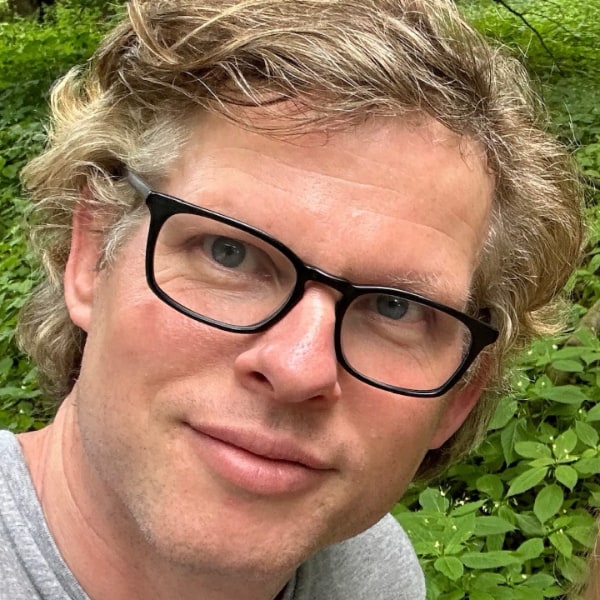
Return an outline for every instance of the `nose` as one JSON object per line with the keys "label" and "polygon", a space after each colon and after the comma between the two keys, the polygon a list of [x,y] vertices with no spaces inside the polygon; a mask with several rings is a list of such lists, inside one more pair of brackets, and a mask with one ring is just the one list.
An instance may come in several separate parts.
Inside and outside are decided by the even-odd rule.
{"label": "nose", "polygon": [[302,299],[284,318],[269,329],[255,336],[251,345],[236,357],[234,370],[239,381],[247,388],[266,394],[275,400],[286,402],[301,402],[309,400],[334,401],[340,397],[341,392],[338,378],[340,370],[336,356],[334,342],[335,314],[335,300],[331,291],[319,286],[309,284]]}

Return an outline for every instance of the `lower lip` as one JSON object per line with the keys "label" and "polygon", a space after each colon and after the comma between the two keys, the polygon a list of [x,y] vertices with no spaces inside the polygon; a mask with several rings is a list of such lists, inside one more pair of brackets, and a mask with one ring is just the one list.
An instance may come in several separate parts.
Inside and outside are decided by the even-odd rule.
{"label": "lower lip", "polygon": [[194,437],[194,446],[201,455],[204,464],[214,475],[230,484],[247,492],[259,495],[271,495],[290,494],[305,491],[319,484],[328,471],[324,470],[313,469],[296,462],[270,459],[254,454],[243,449],[189,428]]}

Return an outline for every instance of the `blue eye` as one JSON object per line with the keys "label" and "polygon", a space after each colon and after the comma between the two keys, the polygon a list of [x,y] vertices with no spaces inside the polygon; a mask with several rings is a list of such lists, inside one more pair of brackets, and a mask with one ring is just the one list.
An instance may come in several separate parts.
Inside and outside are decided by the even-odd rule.
{"label": "blue eye", "polygon": [[398,320],[405,316],[409,308],[409,301],[397,297],[385,295],[378,295],[376,302],[376,307],[378,312],[383,316],[390,319]]}
{"label": "blue eye", "polygon": [[226,237],[220,236],[213,239],[210,249],[211,255],[214,260],[225,267],[232,268],[239,267],[243,262],[246,256],[246,245],[238,240]]}

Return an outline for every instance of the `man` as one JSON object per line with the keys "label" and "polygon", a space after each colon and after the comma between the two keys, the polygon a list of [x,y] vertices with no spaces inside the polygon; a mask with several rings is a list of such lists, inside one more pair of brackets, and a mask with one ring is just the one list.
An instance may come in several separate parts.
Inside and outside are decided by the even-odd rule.
{"label": "man", "polygon": [[484,427],[494,405],[478,398],[497,381],[503,357],[544,328],[549,308],[573,266],[582,236],[576,177],[563,150],[536,126],[536,115],[522,68],[489,48],[443,0],[356,0],[132,1],[126,19],[106,38],[89,67],[71,72],[53,89],[53,128],[48,149],[27,167],[25,178],[34,200],[34,238],[48,274],[21,317],[21,340],[38,364],[44,388],[62,402],[52,425],[37,433],[2,437],[1,598],[184,599],[222,600],[422,598],[423,577],[403,532],[387,514],[417,473],[427,477],[462,454]]}

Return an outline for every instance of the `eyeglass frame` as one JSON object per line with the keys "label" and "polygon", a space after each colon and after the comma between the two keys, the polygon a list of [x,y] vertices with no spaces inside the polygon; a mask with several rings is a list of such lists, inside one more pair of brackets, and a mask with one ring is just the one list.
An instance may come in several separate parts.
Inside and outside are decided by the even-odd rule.
{"label": "eyeglass frame", "polygon": [[[376,388],[405,396],[429,398],[441,396],[452,388],[461,378],[484,348],[494,343],[499,335],[497,329],[485,321],[473,317],[454,308],[435,301],[419,294],[391,287],[357,284],[306,263],[284,244],[264,231],[237,219],[152,189],[139,175],[127,169],[124,173],[124,177],[136,192],[141,195],[150,212],[150,220],[146,245],[145,263],[146,279],[151,291],[171,308],[192,319],[225,331],[236,333],[259,333],[268,329],[284,318],[300,301],[304,295],[306,284],[311,281],[330,287],[342,295],[335,305],[334,347],[337,361],[347,372],[360,381]],[[217,321],[190,309],[173,299],[157,284],[154,272],[154,253],[158,236],[163,225],[170,217],[178,214],[191,214],[211,219],[246,232],[269,244],[286,257],[297,273],[296,284],[284,304],[270,316],[253,325],[232,325]],[[341,341],[341,330],[343,318],[348,308],[355,299],[365,294],[377,294],[392,295],[408,301],[420,303],[453,317],[465,325],[471,334],[469,349],[459,366],[444,384],[430,390],[417,390],[390,385],[367,377],[352,367],[345,358]]]}

